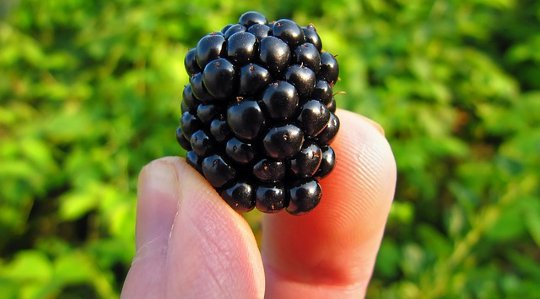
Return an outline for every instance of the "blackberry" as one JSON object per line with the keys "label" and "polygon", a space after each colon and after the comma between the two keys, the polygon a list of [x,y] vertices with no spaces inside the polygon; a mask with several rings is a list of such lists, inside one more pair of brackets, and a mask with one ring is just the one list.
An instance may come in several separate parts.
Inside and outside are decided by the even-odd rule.
{"label": "blackberry", "polygon": [[223,190],[220,194],[225,201],[232,207],[236,210],[241,211],[248,211],[252,209],[255,205],[254,191],[252,186],[248,183],[244,181],[240,181],[235,183],[230,187]]}
{"label": "blackberry", "polygon": [[188,112],[184,112],[181,117],[181,126],[180,126],[186,139],[189,139],[194,132],[198,130],[202,127],[202,123],[200,121],[195,115],[191,114]]}
{"label": "blackberry", "polygon": [[307,135],[315,137],[324,130],[327,125],[330,118],[331,113],[324,104],[316,100],[308,100],[301,108],[300,113],[297,120],[299,124],[304,130]]}
{"label": "blackberry", "polygon": [[336,83],[338,77],[339,71],[339,69],[337,61],[334,56],[327,52],[325,52],[320,55],[321,60],[321,64],[319,73],[319,77],[324,80],[328,81],[332,85]]}
{"label": "blackberry", "polygon": [[240,164],[248,164],[254,159],[255,155],[255,149],[253,145],[248,143],[245,143],[234,137],[227,141],[225,148],[225,153],[233,160]]}
{"label": "blackberry", "polygon": [[297,90],[300,97],[305,98],[310,96],[315,86],[316,80],[315,74],[313,70],[307,67],[299,65],[291,65],[287,70],[285,74],[285,79],[289,82],[296,87]]}
{"label": "blackberry", "polygon": [[288,206],[288,203],[286,199],[285,188],[283,185],[277,184],[262,184],[257,187],[255,195],[255,201],[257,209],[263,212],[268,213],[272,213],[277,212]]}
{"label": "blackberry", "polygon": [[284,162],[280,161],[273,161],[265,158],[257,162],[253,167],[253,173],[257,179],[263,182],[269,182],[274,183],[278,182],[283,179],[285,175],[286,169]]}
{"label": "blackberry", "polygon": [[252,140],[256,138],[263,129],[265,122],[265,118],[259,104],[253,99],[247,98],[240,102],[232,105],[227,109],[227,123],[235,135],[241,139]]}
{"label": "blackberry", "polygon": [[309,179],[305,181],[300,181],[293,183],[289,189],[289,204],[286,208],[289,213],[294,214],[298,214],[313,209],[319,202],[322,195],[322,191],[320,185],[315,179]]}
{"label": "blackberry", "polygon": [[203,159],[201,168],[203,174],[210,184],[217,188],[222,187],[228,183],[234,180],[236,176],[236,171],[231,164],[227,162],[219,155],[212,155]]}
{"label": "blackberry", "polygon": [[336,104],[332,90],[338,78],[339,68],[335,56],[322,50],[322,41],[313,25],[302,27],[291,20],[285,19],[269,22],[264,15],[252,10],[241,15],[237,24],[226,25],[221,30],[202,37],[195,47],[188,51],[184,60],[184,66],[190,78],[183,90],[180,124],[176,131],[177,142],[186,150],[186,161],[205,177],[227,203],[237,211],[249,211],[255,207],[262,212],[271,213],[285,209],[293,215],[303,214],[313,209],[320,201],[322,192],[319,180],[328,175],[334,167],[336,159],[335,153],[330,146],[339,129],[339,120],[335,114]]}
{"label": "blackberry", "polygon": [[303,31],[294,21],[286,19],[280,19],[273,24],[272,30],[275,37],[279,38],[287,43],[290,47],[294,49],[298,44],[303,43],[305,39]]}
{"label": "blackberry", "polygon": [[304,142],[303,146],[300,152],[291,159],[290,164],[290,170],[292,174],[296,177],[305,178],[309,178],[313,176],[319,168],[322,158],[322,152],[319,146],[315,142],[311,142],[307,141],[309,142]]}
{"label": "blackberry", "polygon": [[197,108],[196,114],[198,119],[203,123],[205,124],[209,124],[220,111],[219,107],[213,104],[200,104]]}
{"label": "blackberry", "polygon": [[261,99],[269,117],[274,120],[281,121],[286,121],[293,117],[296,111],[299,101],[299,96],[294,86],[285,81],[276,81],[268,86],[264,92]]}
{"label": "blackberry", "polygon": [[192,48],[194,49],[190,49],[186,55],[184,62],[186,70],[187,71],[189,75],[193,75],[201,71],[201,70],[196,60],[196,54],[197,56],[196,48]]}
{"label": "blackberry", "polygon": [[205,69],[204,68],[208,62],[214,59],[219,58],[223,50],[225,42],[225,38],[220,34],[212,33],[202,38],[198,43],[196,48],[196,52],[195,56],[197,64],[201,69]]}
{"label": "blackberry", "polygon": [[271,128],[264,137],[262,141],[267,157],[268,156],[275,159],[282,160],[290,158],[299,152],[304,141],[304,132],[299,128],[291,124],[289,124],[284,126]]}
{"label": "blackberry", "polygon": [[197,155],[202,156],[206,156],[214,151],[215,146],[213,141],[203,130],[199,130],[195,132],[191,136],[190,140],[190,144],[192,149]]}
{"label": "blackberry", "polygon": [[270,33],[271,35],[271,28],[268,26],[264,24],[255,24],[251,26],[250,26],[248,30],[249,33],[251,33],[256,36],[259,41],[265,37],[267,37]]}
{"label": "blackberry", "polygon": [[192,90],[191,84],[189,84],[185,86],[183,93],[183,99],[182,104],[185,105],[186,111],[182,111],[185,112],[188,110],[192,112],[197,110],[198,106],[201,102],[196,98],[195,97]]}
{"label": "blackberry", "polygon": [[319,72],[320,68],[321,60],[320,56],[319,51],[316,46],[311,43],[307,42],[295,48],[293,56],[295,63],[306,66],[310,69],[315,73]]}
{"label": "blackberry", "polygon": [[235,25],[231,25],[223,34],[224,38],[227,39],[235,33],[244,32],[246,31],[246,27],[240,24],[233,24]]}
{"label": "blackberry", "polygon": [[239,89],[239,95],[244,96],[255,95],[260,91],[267,86],[271,79],[270,74],[267,69],[260,66],[256,64],[251,63],[244,66],[240,68]]}
{"label": "blackberry", "polygon": [[209,130],[214,139],[218,142],[220,142],[224,141],[232,134],[229,127],[228,126],[226,120],[224,120],[224,117],[220,117],[212,120],[210,124]]}
{"label": "blackberry", "polygon": [[302,28],[306,42],[313,44],[319,52],[322,51],[322,42],[314,26],[313,25],[309,25],[307,26]]}
{"label": "blackberry", "polygon": [[237,32],[229,37],[227,41],[227,54],[228,58],[236,65],[244,65],[254,60],[258,49],[258,41],[256,36],[251,33],[247,32]]}
{"label": "blackberry", "polygon": [[193,97],[200,101],[200,102],[207,103],[213,100],[213,98],[208,92],[206,88],[203,84],[203,74],[200,72],[191,76],[190,79],[191,90]]}
{"label": "blackberry", "polygon": [[326,105],[327,104],[331,102],[333,96],[332,91],[332,87],[327,81],[323,80],[318,80],[312,92],[311,97],[320,101]]}
{"label": "blackberry", "polygon": [[256,24],[263,24],[261,25],[267,24],[267,20],[266,17],[258,12],[254,11],[249,11],[247,12],[242,14],[239,19],[239,24],[243,25],[244,26],[249,27]]}
{"label": "blackberry", "polygon": [[291,55],[291,51],[288,45],[282,40],[276,37],[272,36],[268,36],[260,40],[259,59],[275,77],[279,77],[279,76],[282,71],[289,63]]}

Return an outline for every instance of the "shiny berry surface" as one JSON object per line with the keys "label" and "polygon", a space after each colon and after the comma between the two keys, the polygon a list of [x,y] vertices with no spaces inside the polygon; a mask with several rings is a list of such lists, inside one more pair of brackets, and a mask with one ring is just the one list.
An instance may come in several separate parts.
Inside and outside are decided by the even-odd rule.
{"label": "shiny berry surface", "polygon": [[331,147],[329,146],[324,146],[322,149],[322,156],[321,163],[318,170],[315,177],[322,178],[326,176],[331,172],[335,165],[335,153]]}
{"label": "shiny berry surface", "polygon": [[201,156],[206,156],[209,154],[213,153],[215,149],[214,147],[214,143],[210,136],[209,136],[202,130],[198,130],[191,135],[190,142],[192,150],[198,155]]}
{"label": "shiny berry surface", "polygon": [[249,26],[248,32],[251,33],[256,36],[257,39],[260,40],[270,35],[271,33],[271,28],[268,26],[264,24],[255,24],[250,27]]}
{"label": "shiny berry surface", "polygon": [[326,126],[324,130],[317,135],[317,140],[318,138],[319,143],[327,144],[331,144],[339,129],[340,125],[339,119],[335,114],[331,112],[330,117]]}
{"label": "shiny berry surface", "polygon": [[316,100],[310,100],[303,105],[298,118],[298,122],[308,136],[315,136],[319,134],[326,126],[330,118],[330,111],[320,102]]}
{"label": "shiny berry surface", "polygon": [[293,57],[295,63],[306,67],[313,71],[315,73],[319,72],[320,68],[321,61],[319,51],[313,44],[308,42],[309,43],[304,43],[298,46],[294,51]]}
{"label": "shiny berry surface", "polygon": [[302,28],[306,42],[308,42],[314,45],[319,52],[322,50],[322,43],[321,39],[313,25],[309,25],[307,26]]}
{"label": "shiny berry surface", "polygon": [[230,36],[227,41],[227,55],[230,60],[237,65],[243,65],[247,63],[251,62],[257,57],[258,43],[256,36],[248,32],[239,32]]}
{"label": "shiny berry surface", "polygon": [[316,82],[316,76],[314,72],[309,68],[304,66],[298,65],[291,65],[287,70],[285,74],[285,78],[287,82],[291,83],[296,89],[300,97],[305,98],[310,96],[315,86]]}
{"label": "shiny berry surface", "polygon": [[190,112],[196,112],[197,109],[199,104],[201,104],[201,102],[197,99],[195,97],[192,90],[191,84],[187,84],[184,88],[183,93],[183,99],[182,103],[185,104],[185,105]]}
{"label": "shiny berry surface", "polygon": [[327,52],[325,52],[321,54],[321,67],[319,73],[319,78],[320,78],[327,81],[332,85],[334,85],[337,81],[339,73],[339,67],[337,61],[333,55]]}
{"label": "shiny berry surface", "polygon": [[322,195],[321,185],[315,180],[311,179],[306,181],[301,181],[292,185],[288,190],[289,204],[287,208],[288,212],[294,215],[300,215],[310,211],[319,203]]}
{"label": "shiny berry surface", "polygon": [[197,73],[201,71],[196,59],[197,49],[195,48],[191,48],[187,53],[185,57],[184,64],[185,68],[189,75],[192,75]]}
{"label": "shiny berry surface", "polygon": [[200,172],[202,171],[201,166],[201,158],[193,151],[188,151],[186,154],[186,162]]}
{"label": "shiny berry surface", "polygon": [[190,82],[192,93],[195,98],[201,102],[206,103],[210,102],[211,101],[215,99],[208,93],[208,92],[206,88],[203,83],[203,75],[202,73],[198,73],[190,77]]}
{"label": "shiny berry surface", "polygon": [[230,187],[223,190],[220,194],[225,201],[234,209],[238,211],[245,212],[252,210],[255,206],[255,196],[254,191],[252,186],[246,182],[240,181],[235,183]]}
{"label": "shiny berry surface", "polygon": [[319,146],[315,143],[311,143],[306,142],[303,146],[300,152],[293,157],[290,162],[290,170],[293,176],[300,178],[307,178],[311,177],[315,174],[319,167],[321,162],[322,156],[322,152]]}
{"label": "shiny berry surface", "polygon": [[282,40],[276,37],[272,36],[267,37],[262,39],[260,44],[259,57],[260,61],[265,64],[268,70],[275,75],[279,74],[282,70],[288,66],[291,55],[291,51],[288,45]]}
{"label": "shiny berry surface", "polygon": [[277,159],[285,159],[293,156],[300,151],[304,141],[304,134],[301,129],[293,125],[289,124],[284,126],[271,128],[263,138],[263,145],[267,155],[272,158]]}
{"label": "shiny berry surface", "polygon": [[226,153],[228,157],[240,164],[247,164],[251,162],[254,158],[256,153],[254,146],[248,143],[245,143],[236,138],[232,138],[227,141],[225,148]]}
{"label": "shiny berry surface", "polygon": [[214,59],[218,58],[222,51],[224,47],[225,42],[225,38],[221,35],[215,34],[211,34],[202,38],[198,43],[196,49],[196,62],[200,69],[204,69],[207,63]]}
{"label": "shiny berry surface", "polygon": [[235,24],[228,24],[226,25],[222,28],[220,32],[222,33],[220,34],[224,34],[228,29],[234,25]]}
{"label": "shiny berry surface", "polygon": [[231,26],[223,33],[224,38],[227,39],[234,34],[240,32],[244,32],[246,31],[246,27],[240,24],[235,24]]}
{"label": "shiny berry surface", "polygon": [[197,108],[196,115],[197,113],[197,117],[201,122],[205,124],[209,124],[213,119],[216,115],[220,113],[220,111],[219,107],[213,104],[199,104]]}
{"label": "shiny berry surface", "polygon": [[251,140],[257,137],[265,123],[264,115],[258,103],[253,100],[246,100],[233,105],[227,110],[227,122],[233,133],[238,137],[242,139]]}
{"label": "shiny berry surface", "polygon": [[180,126],[182,129],[184,135],[189,139],[194,132],[198,130],[202,127],[202,124],[198,118],[194,115],[188,112],[184,112],[182,115],[180,122]]}
{"label": "shiny berry surface", "polygon": [[286,165],[281,161],[276,161],[270,160],[265,158],[256,163],[253,167],[253,173],[260,181],[265,182],[278,182],[284,178],[286,171]]}
{"label": "shiny berry surface", "polygon": [[227,162],[219,155],[213,155],[207,157],[203,159],[201,168],[204,175],[208,181],[211,185],[217,188],[221,187],[230,182],[236,177],[236,170]]}
{"label": "shiny berry surface", "polygon": [[219,142],[225,141],[232,133],[226,121],[226,120],[219,118],[214,118],[210,124],[210,126],[209,130],[214,139]]}
{"label": "shiny berry surface", "polygon": [[218,31],[204,35],[192,49],[188,50],[183,62],[190,81],[182,89],[181,115],[179,124],[175,129],[176,142],[185,150],[186,162],[199,172],[228,204],[237,211],[246,212],[255,208],[266,213],[276,213],[284,210],[293,215],[301,215],[314,209],[321,200],[323,192],[319,181],[330,174],[336,163],[336,154],[330,145],[339,131],[340,123],[336,113],[336,103],[333,90],[339,76],[339,67],[335,56],[323,50],[322,39],[313,25],[302,26],[289,19],[268,20],[262,13],[249,11],[241,15],[236,24],[221,25]]}
{"label": "shiny berry surface", "polygon": [[330,102],[326,104],[325,105],[328,110],[333,113],[335,113],[337,108],[335,99],[333,97]]}
{"label": "shiny berry surface", "polygon": [[293,48],[300,44],[304,42],[304,35],[303,31],[294,21],[286,19],[280,19],[274,23],[272,28],[274,36],[284,41],[292,48]]}
{"label": "shiny berry surface", "polygon": [[258,12],[254,11],[250,11],[243,13],[240,17],[238,23],[244,26],[248,27],[257,24],[263,24],[263,25],[267,23],[267,20],[265,16]]}
{"label": "shiny berry surface", "polygon": [[176,131],[176,137],[177,141],[181,147],[187,150],[191,150],[191,145],[189,140],[184,135],[181,127],[178,127]]}
{"label": "shiny berry surface", "polygon": [[203,82],[206,89],[214,98],[223,99],[234,95],[237,83],[236,76],[236,71],[234,65],[226,59],[222,58],[218,58],[208,63],[205,67],[203,73]]}
{"label": "shiny berry surface", "polygon": [[325,105],[331,102],[333,96],[333,92],[332,87],[327,81],[323,80],[318,80],[312,92],[311,97],[314,99],[320,100]]}
{"label": "shiny berry surface", "polygon": [[279,212],[287,206],[286,197],[286,191],[284,187],[280,185],[259,185],[256,190],[256,208],[262,212],[268,213],[272,213]]}
{"label": "shiny berry surface", "polygon": [[244,96],[255,95],[258,93],[268,85],[271,79],[269,71],[265,68],[261,66],[256,64],[251,63],[244,66],[240,69],[239,89],[238,91],[239,95]]}
{"label": "shiny berry surface", "polygon": [[269,116],[274,120],[285,121],[293,117],[299,104],[299,96],[294,86],[286,81],[278,81],[268,85],[262,96],[262,101]]}

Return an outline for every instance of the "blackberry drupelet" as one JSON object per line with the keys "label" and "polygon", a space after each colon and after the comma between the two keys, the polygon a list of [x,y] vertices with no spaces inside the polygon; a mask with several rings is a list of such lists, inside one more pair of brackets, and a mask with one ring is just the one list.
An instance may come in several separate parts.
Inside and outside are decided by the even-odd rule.
{"label": "blackberry drupelet", "polygon": [[339,70],[338,63],[334,56],[322,50],[322,41],[313,25],[301,27],[292,20],[285,19],[269,22],[263,14],[251,11],[240,16],[238,23],[226,25],[220,32],[211,33],[201,38],[196,47],[188,51],[184,60],[185,69],[191,78],[183,91],[180,124],[176,131],[176,140],[187,151],[186,161],[206,178],[228,204],[237,211],[247,212],[255,207],[263,212],[272,213],[285,209],[293,215],[300,215],[313,209],[321,201],[322,192],[319,180],[328,175],[334,167],[336,159],[335,152],[330,146],[339,129],[340,122],[335,114],[336,104],[332,89],[338,78]]}

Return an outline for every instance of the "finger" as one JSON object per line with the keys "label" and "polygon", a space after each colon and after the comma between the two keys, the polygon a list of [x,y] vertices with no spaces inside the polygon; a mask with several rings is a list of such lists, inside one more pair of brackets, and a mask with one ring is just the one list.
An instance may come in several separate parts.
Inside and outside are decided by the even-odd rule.
{"label": "finger", "polygon": [[160,159],[152,162],[144,167],[139,176],[138,189],[136,233],[136,253],[122,290],[121,298],[154,298],[163,292],[162,286],[165,276],[163,271],[171,227],[179,204],[179,182],[173,162],[169,159]]}
{"label": "finger", "polygon": [[319,205],[310,213],[300,216],[292,216],[286,213],[265,215],[263,221],[263,260],[265,265],[267,298],[289,298],[303,296],[307,298],[358,298],[364,295],[374,264],[395,189],[396,175],[395,161],[389,145],[379,129],[364,118],[350,112],[339,110],[341,129],[332,146],[336,153],[337,162],[334,170],[329,176],[321,181],[323,196]]}
{"label": "finger", "polygon": [[122,292],[122,298],[262,298],[264,291],[264,277],[262,264],[255,240],[249,227],[242,217],[233,211],[201,177],[182,159],[170,157],[157,160],[144,168],[140,177],[137,228],[137,251]]}
{"label": "finger", "polygon": [[[176,163],[182,186],[181,194],[184,200],[175,219],[169,243],[167,271],[170,278],[169,283],[170,289],[167,298],[262,298],[264,293],[264,273],[259,251],[251,229],[245,220],[225,203],[207,182],[183,161]],[[173,279],[180,276],[179,280]]]}

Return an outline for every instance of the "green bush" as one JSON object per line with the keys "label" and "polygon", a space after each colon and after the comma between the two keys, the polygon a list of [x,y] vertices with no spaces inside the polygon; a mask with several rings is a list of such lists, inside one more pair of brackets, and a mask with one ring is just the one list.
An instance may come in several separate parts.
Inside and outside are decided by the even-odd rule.
{"label": "green bush", "polygon": [[[0,3],[0,237],[0,293],[3,298],[114,298],[118,295],[133,253],[136,177],[143,164],[165,155],[183,154],[173,137],[179,114],[179,98],[187,77],[183,69],[183,55],[202,35],[233,21],[245,10],[258,9],[271,18],[292,17],[300,23],[315,23],[323,39],[325,48],[338,56],[342,73],[336,89],[347,92],[338,98],[338,106],[369,116],[382,124],[396,156],[399,172],[398,190],[368,295],[371,298],[539,298],[540,290],[540,63],[540,2],[529,0],[414,1],[394,0],[273,1],[269,3],[213,0],[185,1],[116,0],[110,1],[58,0],[5,0]],[[250,216],[250,222],[257,228],[258,215]]]}

